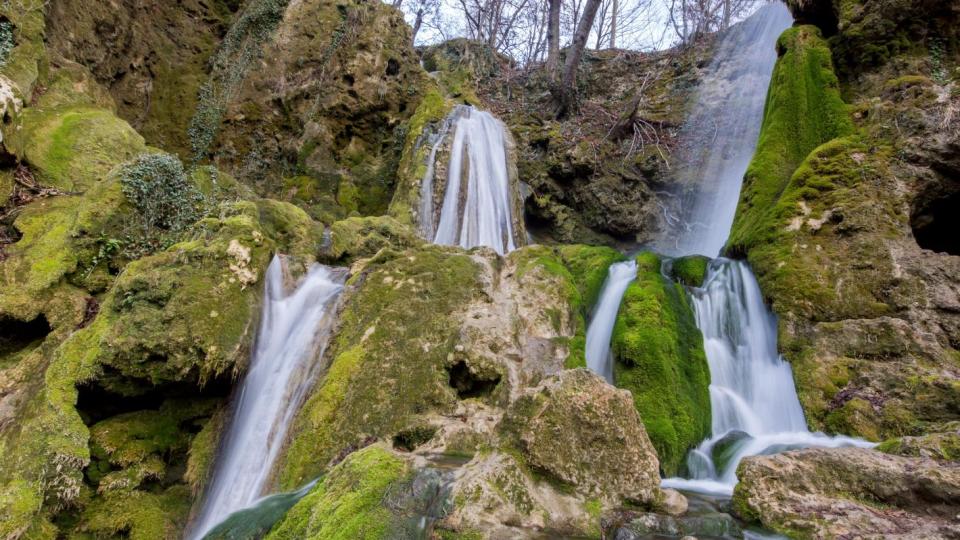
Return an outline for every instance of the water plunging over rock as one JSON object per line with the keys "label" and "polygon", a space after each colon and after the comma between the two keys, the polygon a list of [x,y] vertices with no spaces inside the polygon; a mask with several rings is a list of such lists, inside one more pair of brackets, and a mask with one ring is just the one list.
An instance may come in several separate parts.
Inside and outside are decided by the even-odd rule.
{"label": "water plunging over rock", "polygon": [[637,274],[637,265],[635,260],[629,260],[611,265],[608,277],[604,285],[596,308],[587,331],[586,342],[586,356],[587,366],[613,384],[613,361],[610,343],[620,304],[626,290]]}
{"label": "water plunging over rock", "polygon": [[763,117],[765,99],[776,57],[775,44],[780,33],[792,24],[792,16],[783,4],[775,2],[761,8],[751,17],[730,29],[720,40],[706,74],[698,89],[691,115],[685,122],[680,135],[677,177],[685,187],[680,197],[678,214],[671,219],[673,225],[656,245],[659,251],[672,255],[698,254],[713,257],[718,255],[726,242],[735,214],[743,176],[753,156]]}
{"label": "water plunging over rock", "polygon": [[708,278],[702,289],[693,289],[691,298],[699,327],[703,333],[704,345],[711,375],[712,436],[689,455],[687,464],[691,480],[671,478],[664,481],[665,486],[724,494],[731,494],[736,481],[736,467],[743,457],[811,446],[873,446],[861,440],[809,432],[796,392],[790,366],[777,352],[776,321],[765,305],[757,282],[745,263],[718,258],[710,264]]}
{"label": "water plunging over rock", "polygon": [[232,421],[221,445],[221,452],[201,510],[192,528],[191,538],[202,538],[208,531],[233,513],[256,503],[269,483],[274,463],[283,444],[289,425],[317,374],[318,358],[325,348],[332,324],[335,302],[342,290],[343,273],[323,265],[314,265],[293,292],[287,292],[284,287],[285,275],[282,259],[278,256],[270,263],[265,280],[265,295],[256,345],[249,368],[237,398]]}
{"label": "water plunging over rock", "polygon": [[[518,210],[519,202],[515,170],[512,161],[513,143],[504,125],[491,114],[468,106],[457,106],[431,141],[432,146],[428,162],[428,167],[421,186],[420,207],[420,227],[426,238],[432,238],[435,243],[466,247],[487,246],[502,254],[512,251],[523,242],[524,233]],[[438,152],[448,139],[450,144],[446,183],[443,187],[442,205],[439,210],[439,218],[435,220],[436,205],[434,195],[438,187],[434,186],[434,168]],[[451,127],[453,131],[451,140],[447,135]]]}

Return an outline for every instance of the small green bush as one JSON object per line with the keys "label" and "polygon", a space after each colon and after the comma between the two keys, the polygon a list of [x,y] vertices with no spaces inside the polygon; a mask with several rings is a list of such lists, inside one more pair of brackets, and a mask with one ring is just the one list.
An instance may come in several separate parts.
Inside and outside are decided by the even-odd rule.
{"label": "small green bush", "polygon": [[5,66],[10,54],[15,46],[14,33],[14,27],[12,23],[5,21],[0,21],[0,67]]}
{"label": "small green bush", "polygon": [[123,195],[137,209],[132,219],[135,231],[127,230],[127,255],[138,257],[165,247],[174,242],[180,234],[201,217],[204,200],[203,195],[189,179],[180,160],[172,155],[160,153],[156,154],[144,154],[123,166],[120,176]]}

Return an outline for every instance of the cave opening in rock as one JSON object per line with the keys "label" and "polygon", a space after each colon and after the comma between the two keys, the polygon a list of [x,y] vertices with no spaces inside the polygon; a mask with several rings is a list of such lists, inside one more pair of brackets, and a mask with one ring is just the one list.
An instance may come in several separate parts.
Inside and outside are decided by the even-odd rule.
{"label": "cave opening in rock", "polygon": [[0,317],[0,359],[16,353],[42,341],[50,333],[51,328],[46,318],[42,314],[29,321],[22,321],[5,317]]}
{"label": "cave opening in rock", "polygon": [[493,392],[493,391],[499,383],[501,378],[499,374],[480,374],[472,372],[466,362],[462,360],[447,368],[450,386],[455,389],[459,398],[464,399],[486,396]]}
{"label": "cave opening in rock", "polygon": [[202,388],[190,381],[170,382],[162,384],[154,384],[147,380],[127,376],[110,366],[102,366],[100,375],[93,381],[78,386],[78,397],[76,407],[86,425],[93,425],[100,421],[120,414],[149,409],[159,409],[163,402],[169,399],[197,399],[220,398],[226,401],[232,389],[232,382],[229,377],[224,377],[208,380]]}
{"label": "cave opening in rock", "polygon": [[960,189],[952,192],[939,194],[927,197],[920,197],[912,209],[910,223],[914,237],[920,247],[937,252],[960,256],[960,210]]}

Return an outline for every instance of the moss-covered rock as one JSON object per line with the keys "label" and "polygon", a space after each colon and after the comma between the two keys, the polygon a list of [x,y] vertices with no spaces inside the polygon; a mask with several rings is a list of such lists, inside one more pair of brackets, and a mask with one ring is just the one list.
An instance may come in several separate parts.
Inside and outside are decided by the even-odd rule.
{"label": "moss-covered rock", "polygon": [[501,427],[520,451],[525,463],[533,469],[587,497],[600,499],[609,507],[625,502],[651,506],[659,500],[659,466],[655,452],[646,434],[629,393],[611,388],[601,378],[584,368],[563,372],[515,401],[507,412]]}
{"label": "moss-covered rock", "polygon": [[394,503],[403,483],[412,476],[411,466],[406,460],[380,445],[374,445],[354,452],[322,478],[314,488],[289,511],[282,521],[277,524],[266,538],[272,540],[329,539],[355,539],[374,540],[405,537],[412,532],[410,525]]}
{"label": "moss-covered rock", "polygon": [[[307,176],[313,180],[311,188],[337,201],[344,218],[356,211],[361,215],[384,214],[391,198],[404,135],[401,126],[414,112],[422,96],[426,78],[411,45],[410,35],[399,11],[387,5],[351,0],[294,2],[271,0],[250,3],[243,9],[218,56],[206,93],[202,96],[192,124],[193,144],[197,158],[213,157],[220,166],[242,180],[258,184],[263,193],[278,194],[284,177]],[[270,58],[269,67],[260,68],[259,57]]]}
{"label": "moss-covered rock", "polygon": [[708,265],[710,260],[708,257],[696,255],[669,260],[667,264],[668,271],[670,276],[681,284],[692,287],[700,287],[703,285],[707,272]]}
{"label": "moss-covered rock", "polygon": [[661,468],[666,475],[673,476],[682,472],[687,451],[709,436],[711,423],[709,391],[710,375],[703,348],[703,342],[682,285],[670,281],[661,274],[661,259],[656,254],[647,252],[637,256],[637,279],[628,288],[623,298],[612,338],[612,348],[614,356],[614,384],[632,392],[636,408],[659,457]]}
{"label": "moss-covered rock", "polygon": [[[935,432],[920,436],[909,436],[887,440],[877,446],[878,450],[886,453],[903,456],[931,458],[940,460],[955,461],[960,461],[960,432],[956,429],[950,431]],[[952,427],[957,428],[955,422]]]}
{"label": "moss-covered rock", "polygon": [[420,245],[423,241],[412,228],[404,225],[390,216],[380,216],[376,217],[355,217],[333,223],[330,228],[328,244],[324,248],[322,256],[330,262],[346,262],[357,258],[370,257],[385,248],[400,250]]}
{"label": "moss-covered rock", "polygon": [[[829,58],[847,57],[850,52],[829,51],[814,29],[799,27],[786,31],[779,43],[782,52],[772,81],[756,157],[750,166],[728,249],[747,257],[780,322],[780,348],[793,365],[798,392],[809,422],[816,429],[855,434],[874,440],[920,434],[930,425],[957,419],[960,412],[952,404],[959,386],[954,339],[959,327],[949,307],[960,301],[950,289],[955,280],[947,276],[958,263],[953,257],[922,250],[930,232],[947,223],[932,208],[953,196],[948,176],[959,167],[948,157],[957,132],[944,128],[945,89],[933,80],[931,66],[908,54],[846,81],[852,107],[843,104]],[[842,25],[830,42],[838,44],[848,27]],[[935,240],[931,248],[948,252],[952,248]],[[914,329],[923,327],[927,337],[919,338]]]}
{"label": "moss-covered rock", "polygon": [[178,154],[185,159],[189,157],[187,126],[198,101],[200,87],[207,78],[208,61],[219,44],[237,7],[237,2],[226,0],[207,2],[192,0],[175,4],[159,1],[135,2],[71,1],[51,5],[46,13],[48,46],[59,55],[85,66],[99,83],[106,87],[117,103],[117,112],[153,145]]}
{"label": "moss-covered rock", "polygon": [[833,138],[851,133],[852,127],[845,105],[840,96],[838,79],[834,73],[830,50],[817,28],[810,26],[800,26],[789,29],[782,34],[777,43],[779,58],[773,72],[757,149],[745,176],[735,220],[728,244],[735,250],[746,251],[761,240],[760,236],[775,228],[770,217],[794,172],[810,151]]}

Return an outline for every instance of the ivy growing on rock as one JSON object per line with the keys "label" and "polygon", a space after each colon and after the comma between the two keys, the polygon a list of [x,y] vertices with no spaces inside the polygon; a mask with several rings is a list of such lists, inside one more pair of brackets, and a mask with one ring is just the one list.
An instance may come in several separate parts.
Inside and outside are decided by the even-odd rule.
{"label": "ivy growing on rock", "polygon": [[6,20],[0,20],[0,67],[5,66],[10,54],[15,46],[14,33],[14,27],[12,23]]}
{"label": "ivy growing on rock", "polygon": [[228,32],[212,62],[210,79],[200,88],[197,109],[188,129],[194,162],[203,160],[217,135],[226,106],[239,88],[250,66],[259,57],[261,48],[281,21],[289,0],[258,0],[249,4]]}
{"label": "ivy growing on rock", "polygon": [[160,153],[156,154],[144,154],[123,166],[120,175],[123,195],[137,209],[132,218],[135,230],[127,230],[127,255],[135,258],[168,246],[175,241],[181,232],[201,217],[204,197],[188,177],[180,160],[172,155]]}

